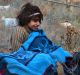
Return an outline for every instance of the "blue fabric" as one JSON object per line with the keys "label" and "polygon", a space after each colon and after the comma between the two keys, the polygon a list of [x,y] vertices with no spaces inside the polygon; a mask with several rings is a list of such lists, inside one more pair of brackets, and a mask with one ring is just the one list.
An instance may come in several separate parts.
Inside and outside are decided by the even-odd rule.
{"label": "blue fabric", "polygon": [[57,62],[57,61],[61,63],[64,63],[66,61],[66,57],[72,57],[72,56],[69,52],[65,51],[62,47],[58,48],[57,50],[50,53],[51,57]]}
{"label": "blue fabric", "polygon": [[7,71],[11,74],[9,75],[13,74],[22,75],[43,75],[47,68],[51,65],[53,65],[52,69],[53,68],[56,72],[56,62],[59,61],[60,63],[64,63],[65,62],[65,58],[68,57],[72,56],[71,54],[66,51],[64,51],[64,49],[59,46],[58,46],[50,41],[46,36],[44,32],[41,30],[37,31],[31,33],[28,38],[21,46],[17,51],[13,53],[7,54],[0,53],[0,65],[1,63],[0,68],[2,68],[4,63],[5,65],[6,63],[6,67]]}

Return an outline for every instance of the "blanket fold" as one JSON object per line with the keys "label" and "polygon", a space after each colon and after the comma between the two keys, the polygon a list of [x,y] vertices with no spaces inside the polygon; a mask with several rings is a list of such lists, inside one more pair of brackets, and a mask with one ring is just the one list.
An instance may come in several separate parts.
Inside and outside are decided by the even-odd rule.
{"label": "blanket fold", "polygon": [[59,46],[54,43],[53,43],[46,37],[45,33],[41,30],[37,31],[35,31],[30,34],[28,38],[21,46],[17,51],[9,54],[0,53],[0,71],[3,67],[3,64],[5,64],[6,68],[7,74],[4,73],[4,75],[14,75],[12,74],[17,75],[43,75],[46,71],[48,67],[52,65],[52,69],[56,71],[56,62],[64,63],[66,61],[65,58],[68,57],[72,57],[72,55],[66,51],[65,52],[63,48]]}

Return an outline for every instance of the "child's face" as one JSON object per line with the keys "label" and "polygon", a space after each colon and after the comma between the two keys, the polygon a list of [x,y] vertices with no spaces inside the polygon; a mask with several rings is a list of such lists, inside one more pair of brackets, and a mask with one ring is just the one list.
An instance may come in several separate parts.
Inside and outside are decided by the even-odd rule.
{"label": "child's face", "polygon": [[40,22],[38,17],[37,17],[33,19],[28,23],[28,27],[33,30],[38,30],[39,26],[40,26]]}

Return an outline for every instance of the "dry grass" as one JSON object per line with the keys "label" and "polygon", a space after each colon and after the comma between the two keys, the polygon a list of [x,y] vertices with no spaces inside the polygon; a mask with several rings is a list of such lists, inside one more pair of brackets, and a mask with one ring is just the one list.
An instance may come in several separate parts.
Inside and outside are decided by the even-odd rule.
{"label": "dry grass", "polygon": [[65,38],[64,42],[65,40],[65,48],[69,51],[73,51],[71,50],[75,51],[73,50],[79,51],[80,47],[79,48],[80,44],[80,37],[79,39],[80,35],[80,31],[77,27],[73,26],[68,26],[67,29],[67,31],[64,37]]}
{"label": "dry grass", "polygon": [[59,63],[57,63],[58,67],[57,66],[58,75],[64,75],[64,73],[62,65]]}

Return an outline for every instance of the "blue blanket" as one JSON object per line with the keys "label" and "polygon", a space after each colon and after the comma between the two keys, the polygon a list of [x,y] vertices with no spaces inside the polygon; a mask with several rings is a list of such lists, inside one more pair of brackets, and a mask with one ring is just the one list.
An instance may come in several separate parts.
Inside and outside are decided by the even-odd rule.
{"label": "blue blanket", "polygon": [[62,47],[58,46],[50,41],[46,36],[44,32],[41,30],[37,31],[35,31],[30,34],[28,38],[21,46],[17,51],[9,54],[6,54],[0,53],[0,69],[2,69],[6,68],[5,73],[4,75],[44,75],[47,69],[51,66],[51,67],[55,72],[56,70],[56,62],[64,63],[66,61],[66,57],[72,57],[72,56],[69,52],[65,51]]}

